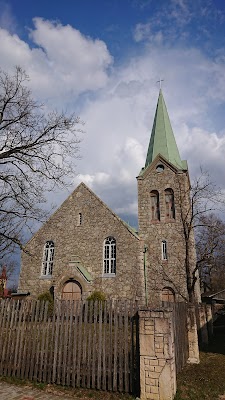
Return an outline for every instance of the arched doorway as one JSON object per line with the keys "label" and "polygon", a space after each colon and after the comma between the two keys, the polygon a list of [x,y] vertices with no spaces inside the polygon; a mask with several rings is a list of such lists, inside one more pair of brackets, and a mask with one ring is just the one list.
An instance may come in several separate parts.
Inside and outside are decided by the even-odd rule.
{"label": "arched doorway", "polygon": [[163,287],[162,294],[162,302],[175,302],[175,294],[172,288],[166,287],[164,289]]}
{"label": "arched doorway", "polygon": [[76,281],[72,280],[65,282],[63,289],[62,290],[62,300],[81,300],[82,292],[82,288],[80,284]]}

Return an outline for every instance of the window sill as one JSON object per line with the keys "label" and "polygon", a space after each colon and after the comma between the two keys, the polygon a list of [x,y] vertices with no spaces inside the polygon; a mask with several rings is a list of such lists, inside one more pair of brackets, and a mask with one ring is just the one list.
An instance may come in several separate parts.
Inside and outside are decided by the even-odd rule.
{"label": "window sill", "polygon": [[42,275],[38,278],[40,279],[47,280],[51,280],[52,279],[52,275]]}
{"label": "window sill", "polygon": [[100,277],[105,278],[115,278],[116,276],[116,274],[114,273],[110,273],[112,274],[102,274],[102,276]]}

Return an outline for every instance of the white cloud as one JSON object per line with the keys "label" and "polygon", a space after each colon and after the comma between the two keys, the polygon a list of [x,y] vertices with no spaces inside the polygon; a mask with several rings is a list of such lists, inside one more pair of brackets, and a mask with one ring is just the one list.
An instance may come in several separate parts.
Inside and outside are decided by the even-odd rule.
{"label": "white cloud", "polygon": [[[222,55],[213,61],[197,49],[165,46],[160,42],[149,42],[144,51],[140,55],[132,57],[119,66],[112,68],[109,75],[108,68],[112,63],[112,58],[104,42],[87,37],[74,28],[35,18],[35,28],[29,33],[36,47],[32,48],[16,35],[11,35],[5,29],[0,30],[0,47],[1,55],[0,66],[4,69],[12,68],[15,64],[19,64],[26,69],[31,79],[31,85],[35,95],[42,99],[51,99],[51,104],[57,104],[64,109],[66,101],[74,111],[79,104],[80,117],[86,122],[84,139],[81,145],[82,161],[77,164],[79,176],[74,179],[74,184],[84,181],[90,187],[112,208],[120,213],[135,215],[137,210],[136,177],[144,163],[149,141],[158,94],[157,80],[164,77],[163,91],[181,156],[188,161],[192,177],[197,174],[200,163],[225,187],[224,168],[225,133],[223,129],[225,117],[217,111],[217,106],[223,107],[225,100],[225,60]],[[92,96],[82,95],[88,91],[92,91]],[[144,32],[151,34],[150,25]]]}
{"label": "white cloud", "polygon": [[220,134],[215,132],[210,132],[199,127],[190,128],[185,124],[181,127],[181,131],[183,138],[181,147],[184,155],[188,162],[190,170],[192,176],[198,175],[199,171],[199,167],[201,166],[209,172],[212,179],[217,185],[225,187],[224,165],[225,143],[225,131],[221,132]]}
{"label": "white cloud", "polygon": [[151,33],[151,23],[145,23],[147,24],[139,23],[138,23],[135,28],[133,36],[134,36],[134,40],[137,42],[139,42],[143,40],[148,39]]}
{"label": "white cloud", "polygon": [[103,172],[97,172],[97,173],[92,175],[88,174],[79,174],[74,180],[76,184],[83,182],[88,186],[91,188],[93,188],[96,184],[101,185],[105,185],[109,183],[110,179],[110,175]]}
{"label": "white cloud", "polygon": [[134,41],[138,43],[138,42],[147,41],[156,45],[160,45],[163,43],[164,37],[163,32],[160,30],[155,31],[154,27],[153,27],[151,22],[149,22],[144,24],[142,23],[138,23],[135,27],[133,34]]}
{"label": "white cloud", "polygon": [[0,17],[0,27],[6,29],[11,32],[14,32],[17,27],[16,19],[15,18],[12,12],[11,8],[9,4],[2,1],[0,1],[0,10],[1,8]]}
{"label": "white cloud", "polygon": [[0,38],[1,68],[9,70],[15,65],[21,65],[26,71],[30,77],[32,89],[42,98],[52,98],[62,99],[74,96],[74,98],[85,91],[94,91],[105,86],[108,79],[108,75],[107,70],[113,60],[104,42],[98,39],[94,40],[81,34],[80,32],[69,25],[66,26],[39,18],[34,18],[34,29],[30,30],[30,37],[35,45],[34,49],[30,47],[15,34],[11,35],[4,29],[0,29]]}

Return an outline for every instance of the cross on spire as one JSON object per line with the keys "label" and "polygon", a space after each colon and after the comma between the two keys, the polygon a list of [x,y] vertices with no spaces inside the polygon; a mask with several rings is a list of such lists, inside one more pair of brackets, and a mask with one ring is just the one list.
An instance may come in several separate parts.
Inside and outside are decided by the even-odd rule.
{"label": "cross on spire", "polygon": [[159,87],[161,90],[162,85],[161,84],[164,80],[165,79],[160,79],[156,82],[159,83]]}

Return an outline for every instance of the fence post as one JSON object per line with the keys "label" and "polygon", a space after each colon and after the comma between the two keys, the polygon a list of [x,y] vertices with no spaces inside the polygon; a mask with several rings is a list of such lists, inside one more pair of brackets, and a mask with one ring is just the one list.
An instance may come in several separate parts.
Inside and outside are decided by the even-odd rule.
{"label": "fence post", "polygon": [[[198,335],[197,325],[196,318],[196,313],[195,306],[193,305],[189,305],[188,307],[187,314],[187,318],[188,338],[188,352],[189,354],[187,362],[190,364],[198,364],[200,361],[199,356]],[[198,309],[197,307],[197,311],[198,313]]]}
{"label": "fence post", "polygon": [[176,391],[176,378],[175,363],[174,340],[174,336],[171,310],[156,311],[152,310],[139,310],[139,330],[140,352],[140,399],[143,400],[147,399],[152,400],[171,400],[174,398]]}

